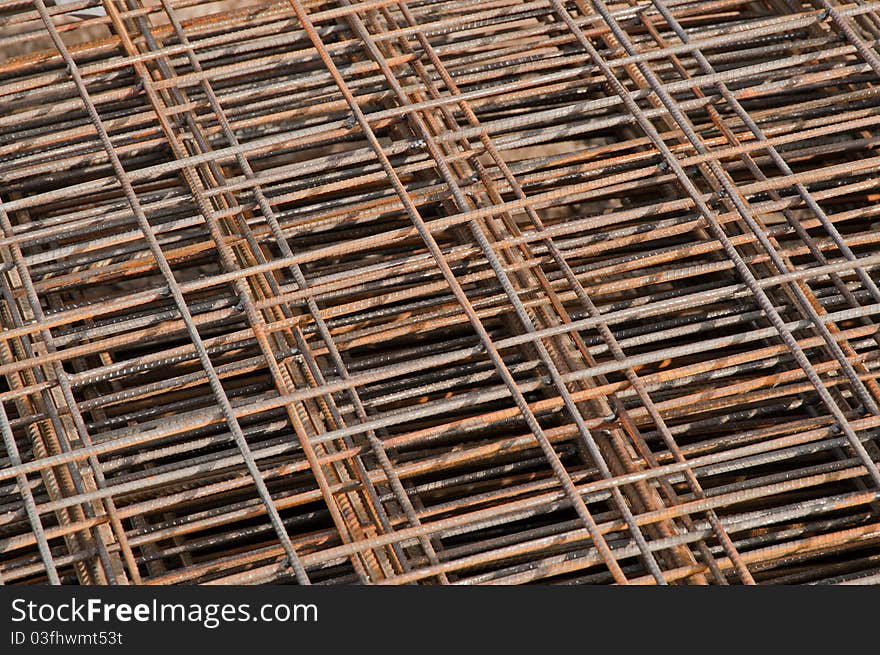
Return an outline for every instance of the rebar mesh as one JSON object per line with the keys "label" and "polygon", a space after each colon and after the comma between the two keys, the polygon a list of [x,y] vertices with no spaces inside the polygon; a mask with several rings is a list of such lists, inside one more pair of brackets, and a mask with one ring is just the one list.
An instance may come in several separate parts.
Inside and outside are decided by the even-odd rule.
{"label": "rebar mesh", "polygon": [[0,364],[0,582],[94,583],[584,583],[711,584],[876,582],[880,579],[878,317],[880,122],[880,3],[783,0],[577,0],[200,2],[196,0],[75,0],[59,4],[4,0],[0,5],[0,210],[2,273]]}

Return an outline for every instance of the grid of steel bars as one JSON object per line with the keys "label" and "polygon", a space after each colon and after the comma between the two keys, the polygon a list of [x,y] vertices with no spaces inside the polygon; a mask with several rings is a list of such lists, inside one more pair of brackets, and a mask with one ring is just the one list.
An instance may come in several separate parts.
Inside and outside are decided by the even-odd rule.
{"label": "grid of steel bars", "polygon": [[206,2],[195,0],[0,0],[0,583],[159,584],[188,583],[557,584],[867,584],[880,582],[880,246],[880,2],[693,0],[382,0]]}

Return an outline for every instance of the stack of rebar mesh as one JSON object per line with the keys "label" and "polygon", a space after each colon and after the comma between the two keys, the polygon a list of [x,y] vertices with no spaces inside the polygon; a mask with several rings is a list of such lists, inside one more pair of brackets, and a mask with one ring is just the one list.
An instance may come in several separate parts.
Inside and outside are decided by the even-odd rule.
{"label": "stack of rebar mesh", "polygon": [[825,0],[381,0],[206,2],[195,0],[1,0],[0,5],[0,432],[0,582],[105,584],[250,583],[864,584],[880,582],[880,289],[880,48],[880,2]]}

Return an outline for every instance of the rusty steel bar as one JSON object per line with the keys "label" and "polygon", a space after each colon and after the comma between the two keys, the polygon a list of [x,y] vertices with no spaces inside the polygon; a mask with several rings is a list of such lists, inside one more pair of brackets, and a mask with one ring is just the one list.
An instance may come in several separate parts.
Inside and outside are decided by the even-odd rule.
{"label": "rusty steel bar", "polygon": [[867,0],[245,0],[109,0],[60,3],[33,0],[0,7],[0,584],[309,584],[877,584],[880,571],[880,3]]}

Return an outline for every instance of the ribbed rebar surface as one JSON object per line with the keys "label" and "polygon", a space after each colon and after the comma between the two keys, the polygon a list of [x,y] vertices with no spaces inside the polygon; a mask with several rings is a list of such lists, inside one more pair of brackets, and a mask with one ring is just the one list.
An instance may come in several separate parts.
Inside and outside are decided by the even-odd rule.
{"label": "ribbed rebar surface", "polygon": [[880,581],[880,333],[880,181],[880,3],[866,0],[614,0],[417,0],[200,2],[196,0],[1,0],[0,5],[0,371],[0,583],[19,583],[589,583],[700,584],[867,583]]}

